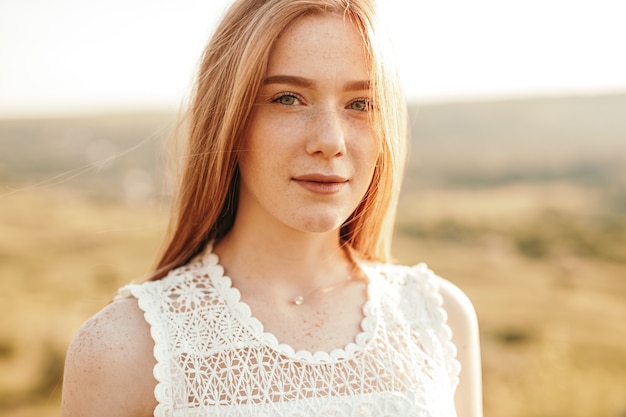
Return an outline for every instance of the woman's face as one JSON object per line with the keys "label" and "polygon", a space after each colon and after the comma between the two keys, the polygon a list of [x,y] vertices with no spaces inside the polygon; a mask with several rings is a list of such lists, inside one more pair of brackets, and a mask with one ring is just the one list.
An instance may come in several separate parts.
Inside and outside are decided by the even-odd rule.
{"label": "woman's face", "polygon": [[337,15],[309,15],[299,20],[285,30],[274,45],[263,84],[259,92],[245,137],[244,148],[239,164],[241,179],[237,222],[241,216],[258,224],[291,228],[303,232],[336,232],[362,200],[371,181],[379,150],[368,114],[371,106],[366,56],[360,35],[349,20]]}

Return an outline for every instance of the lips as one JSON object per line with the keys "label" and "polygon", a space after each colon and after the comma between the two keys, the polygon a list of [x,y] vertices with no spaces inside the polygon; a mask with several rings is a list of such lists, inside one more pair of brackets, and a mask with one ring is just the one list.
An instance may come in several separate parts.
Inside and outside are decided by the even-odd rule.
{"label": "lips", "polygon": [[293,181],[307,190],[317,194],[333,194],[340,191],[348,183],[348,179],[342,176],[337,175],[315,174],[306,174],[292,178]]}

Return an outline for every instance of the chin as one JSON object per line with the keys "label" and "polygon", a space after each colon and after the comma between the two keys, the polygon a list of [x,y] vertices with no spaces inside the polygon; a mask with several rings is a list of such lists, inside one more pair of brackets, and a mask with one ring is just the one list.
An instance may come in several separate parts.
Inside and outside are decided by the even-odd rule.
{"label": "chin", "polygon": [[314,233],[325,233],[337,231],[341,226],[345,220],[343,217],[337,216],[327,216],[311,215],[298,221],[297,224],[292,224],[292,227],[303,232]]}

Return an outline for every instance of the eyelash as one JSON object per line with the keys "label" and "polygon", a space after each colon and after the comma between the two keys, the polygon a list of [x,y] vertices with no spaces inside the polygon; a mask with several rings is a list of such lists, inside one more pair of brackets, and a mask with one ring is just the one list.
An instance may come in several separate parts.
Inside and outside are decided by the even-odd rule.
{"label": "eyelash", "polygon": [[372,110],[373,106],[369,98],[359,98],[354,100],[349,103],[349,107],[356,103],[360,102],[364,104],[364,109],[362,110],[351,109],[353,110],[361,112],[367,112],[371,110]]}
{"label": "eyelash", "polygon": [[[268,100],[272,103],[276,103],[281,104],[280,100],[285,97],[291,97],[300,102],[304,102],[304,99],[299,95],[295,93],[291,92],[282,92],[272,97]],[[360,112],[367,112],[372,110],[373,106],[368,98],[362,97],[364,98],[358,98],[350,102],[347,107],[350,108],[353,104],[358,103],[363,103],[365,107],[361,110],[351,109]],[[285,106],[291,106],[288,104],[282,104]]]}
{"label": "eyelash", "polygon": [[[304,102],[303,98],[297,94],[290,92],[282,92],[272,97],[269,101],[272,103],[277,103],[281,105],[280,100],[285,97],[291,97],[301,102]],[[287,107],[289,105],[283,104]]]}

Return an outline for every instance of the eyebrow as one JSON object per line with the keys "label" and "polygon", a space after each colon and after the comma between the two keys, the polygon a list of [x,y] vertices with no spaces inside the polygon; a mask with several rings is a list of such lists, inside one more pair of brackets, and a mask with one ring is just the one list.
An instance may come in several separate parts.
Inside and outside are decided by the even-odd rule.
{"label": "eyebrow", "polygon": [[[263,80],[263,85],[278,84],[286,84],[293,85],[304,88],[311,88],[315,86],[315,82],[307,78],[297,76],[285,75],[275,75],[267,77]],[[344,89],[348,91],[370,90],[370,80],[365,80],[363,81],[350,81],[345,84]]]}
{"label": "eyebrow", "polygon": [[276,75],[265,78],[263,82],[264,85],[275,84],[288,84],[306,88],[314,87],[315,83],[311,80],[306,78],[296,76],[284,75]]}

